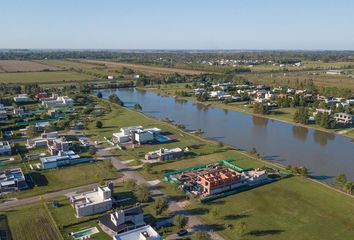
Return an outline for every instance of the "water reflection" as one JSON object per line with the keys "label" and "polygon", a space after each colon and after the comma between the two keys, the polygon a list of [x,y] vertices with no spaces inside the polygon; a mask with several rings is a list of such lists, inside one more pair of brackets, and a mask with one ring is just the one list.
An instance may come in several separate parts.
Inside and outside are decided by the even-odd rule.
{"label": "water reflection", "polygon": [[228,114],[229,110],[227,109],[223,109],[223,111],[226,117]]}
{"label": "water reflection", "polygon": [[308,128],[303,127],[299,126],[296,126],[296,125],[292,127],[293,136],[297,139],[303,142],[305,142],[307,138],[308,132]]}
{"label": "water reflection", "polygon": [[328,141],[333,141],[335,138],[336,137],[335,134],[321,131],[317,130],[314,130],[313,136],[314,141],[323,147],[327,145]]}
{"label": "water reflection", "polygon": [[207,111],[209,109],[210,105],[208,105],[200,103],[196,103],[194,104],[199,111]]}
{"label": "water reflection", "polygon": [[174,100],[175,98],[175,103],[180,104],[186,104],[188,101],[184,99],[182,99],[175,97]]}
{"label": "water reflection", "polygon": [[252,116],[252,121],[254,125],[262,127],[266,127],[268,124],[269,119],[256,116]]}

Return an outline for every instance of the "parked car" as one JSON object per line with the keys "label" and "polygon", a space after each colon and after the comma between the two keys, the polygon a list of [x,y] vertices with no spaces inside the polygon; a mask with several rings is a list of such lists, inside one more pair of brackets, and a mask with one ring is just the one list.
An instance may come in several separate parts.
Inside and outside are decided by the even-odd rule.
{"label": "parked car", "polygon": [[180,236],[184,236],[188,234],[188,231],[186,229],[182,229],[176,233],[178,234],[176,235]]}

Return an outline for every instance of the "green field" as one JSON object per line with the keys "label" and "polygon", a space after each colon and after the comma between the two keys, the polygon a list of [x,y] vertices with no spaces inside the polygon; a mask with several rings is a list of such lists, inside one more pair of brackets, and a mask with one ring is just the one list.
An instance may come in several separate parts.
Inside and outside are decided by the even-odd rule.
{"label": "green field", "polygon": [[55,72],[31,72],[9,73],[0,73],[0,83],[40,83],[63,82],[71,82],[88,80],[92,80],[93,78],[94,77],[88,75],[76,73],[77,72],[63,71],[59,71]]}
{"label": "green field", "polygon": [[43,203],[39,203],[34,205],[30,205],[12,210],[10,210],[2,214],[6,216],[11,231],[12,239],[21,240],[59,240],[63,239],[55,223],[50,216]]}
{"label": "green field", "polygon": [[88,184],[94,183],[98,183],[104,180],[115,179],[122,175],[118,172],[111,166],[109,160],[105,161],[99,161],[92,163],[85,163],[72,166],[65,167],[57,169],[43,170],[35,174],[31,174],[37,184],[34,188],[13,193],[10,194],[9,197],[23,198],[56,191]]}

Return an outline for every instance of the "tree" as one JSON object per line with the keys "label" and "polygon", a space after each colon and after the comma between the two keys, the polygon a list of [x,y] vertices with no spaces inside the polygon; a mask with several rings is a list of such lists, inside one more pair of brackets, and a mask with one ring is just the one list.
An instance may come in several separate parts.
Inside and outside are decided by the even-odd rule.
{"label": "tree", "polygon": [[96,127],[100,129],[103,127],[103,123],[100,121],[96,121]]}
{"label": "tree", "polygon": [[297,109],[294,116],[294,121],[298,123],[304,124],[308,124],[309,115],[308,112],[307,108],[303,107],[301,107]]}
{"label": "tree", "polygon": [[347,178],[345,174],[338,174],[340,175],[336,176],[336,183],[343,186],[347,183]]}
{"label": "tree", "polygon": [[37,136],[38,136],[39,133],[38,132],[35,126],[33,125],[32,125],[28,127],[27,132],[27,137],[29,138],[33,138]]}
{"label": "tree", "polygon": [[91,145],[88,150],[88,153],[93,156],[94,155],[95,155],[97,151],[95,147],[92,145]]}
{"label": "tree", "polygon": [[124,106],[124,104],[116,94],[113,94],[109,96],[109,101],[113,103],[117,104],[121,106]]}
{"label": "tree", "polygon": [[199,231],[195,232],[192,236],[192,240],[209,240],[211,239],[208,233],[206,232]]}
{"label": "tree", "polygon": [[149,189],[147,185],[143,184],[144,185],[140,185],[136,188],[135,193],[136,197],[139,202],[147,202],[150,198],[151,197]]}
{"label": "tree", "polygon": [[344,187],[344,191],[348,193],[348,194],[352,194],[354,185],[353,186],[353,182],[349,182],[345,183]]}
{"label": "tree", "polygon": [[134,109],[138,111],[141,111],[142,110],[142,106],[140,104],[136,103],[135,105],[134,103]]}
{"label": "tree", "polygon": [[270,112],[268,106],[265,105],[261,103],[255,103],[254,106],[254,113],[259,114],[266,115],[264,114],[269,114]]}
{"label": "tree", "polygon": [[173,220],[174,225],[178,227],[179,229],[183,229],[188,223],[188,218],[186,216],[182,215],[176,215]]}
{"label": "tree", "polygon": [[236,232],[241,236],[244,235],[245,231],[246,232],[247,227],[246,223],[241,221],[242,222],[237,222],[235,228]]}
{"label": "tree", "polygon": [[157,198],[155,201],[155,205],[156,215],[160,215],[165,211],[168,209],[168,201],[164,198]]}
{"label": "tree", "polygon": [[102,98],[103,96],[101,92],[98,92],[97,95],[98,98]]}

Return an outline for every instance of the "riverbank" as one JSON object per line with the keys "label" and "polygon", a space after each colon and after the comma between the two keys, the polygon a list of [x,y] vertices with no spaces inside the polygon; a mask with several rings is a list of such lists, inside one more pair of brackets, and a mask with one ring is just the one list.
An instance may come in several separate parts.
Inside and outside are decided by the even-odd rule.
{"label": "riverbank", "polygon": [[[310,179],[299,176],[295,176],[270,184],[204,204],[191,200],[187,213],[200,217],[211,229],[228,239],[258,239],[261,233],[262,239],[346,239],[354,234],[354,230],[350,228],[354,223],[354,217],[351,213],[354,209],[354,202],[352,198],[331,188],[315,183]],[[163,192],[179,201],[185,201],[185,196],[171,184],[162,181],[165,170],[174,170],[182,168],[229,158],[234,158],[236,164],[242,167],[249,167],[274,166],[275,164],[255,158],[245,152],[230,150],[229,146],[221,146],[215,141],[186,132],[173,125],[140,112],[110,104],[112,111],[107,115],[98,117],[97,120],[102,121],[104,128],[97,129],[94,122],[89,124],[87,132],[96,140],[108,136],[121,127],[131,125],[141,125],[145,127],[155,126],[183,137],[178,143],[170,143],[155,145],[154,148],[164,147],[168,148],[179,145],[199,143],[200,149],[191,149],[199,153],[196,157],[172,161],[167,161],[157,165],[153,165],[149,171],[144,168],[138,171],[148,180],[161,180],[157,187]],[[137,159],[141,159],[142,154],[152,146],[143,146],[134,150],[130,149],[125,151],[114,150],[116,155],[123,156],[126,151]],[[247,225],[245,236],[239,236],[236,226],[241,221]],[[309,226],[309,222],[314,223]]]}
{"label": "riverbank", "polygon": [[243,102],[238,102],[226,104],[218,101],[199,102],[195,97],[187,97],[175,96],[174,93],[176,91],[186,90],[185,88],[177,87],[160,88],[154,87],[139,87],[136,89],[151,91],[168,96],[174,97],[178,99],[190,101],[198,104],[202,104],[207,107],[214,107],[237,112],[243,113],[254,116],[265,118],[290,124],[297,126],[335,134],[349,138],[354,141],[354,128],[340,129],[326,129],[317,125],[312,124],[310,125],[306,125],[294,122],[293,116],[296,110],[295,108],[282,108],[274,110],[271,114],[266,115],[262,115],[253,113],[253,109],[245,106]]}

